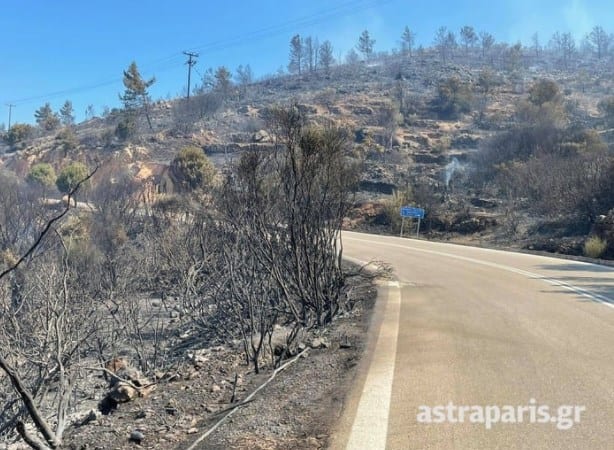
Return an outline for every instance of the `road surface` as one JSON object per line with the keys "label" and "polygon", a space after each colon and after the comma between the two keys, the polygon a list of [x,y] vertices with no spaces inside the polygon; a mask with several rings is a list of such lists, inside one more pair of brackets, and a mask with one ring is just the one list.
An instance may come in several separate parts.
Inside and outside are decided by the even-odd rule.
{"label": "road surface", "polygon": [[[344,232],[344,255],[364,261],[376,260],[391,263],[395,272],[395,280],[382,285],[373,321],[368,349],[332,443],[332,449],[567,449],[614,449],[614,269],[575,261],[399,238]],[[427,410],[435,420],[435,407],[439,407],[438,423],[428,423]],[[479,420],[487,415],[492,419],[489,428]],[[463,421],[459,416],[461,407],[472,408],[463,410]]]}

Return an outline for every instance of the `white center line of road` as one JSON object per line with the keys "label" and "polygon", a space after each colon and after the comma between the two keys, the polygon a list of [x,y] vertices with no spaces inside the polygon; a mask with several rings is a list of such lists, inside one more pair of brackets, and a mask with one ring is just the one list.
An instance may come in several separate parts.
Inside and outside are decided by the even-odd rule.
{"label": "white center line of road", "polygon": [[398,248],[446,257],[474,263],[511,272],[531,278],[540,280],[548,284],[566,289],[591,300],[614,309],[614,300],[607,297],[567,283],[563,281],[553,278],[549,278],[539,274],[519,269],[514,267],[467,257],[439,251],[423,249],[407,245],[403,245],[385,242],[368,240],[345,236],[344,239],[347,239]]}
{"label": "white center line of road", "polygon": [[389,282],[386,307],[373,354],[350,434],[346,448],[350,450],[378,450],[386,448],[388,422],[396,357],[401,301],[401,290],[398,282]]}

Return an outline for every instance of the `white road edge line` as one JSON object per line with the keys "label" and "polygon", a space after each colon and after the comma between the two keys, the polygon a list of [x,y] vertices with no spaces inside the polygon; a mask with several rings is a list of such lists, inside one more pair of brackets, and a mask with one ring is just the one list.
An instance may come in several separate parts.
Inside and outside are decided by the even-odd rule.
{"label": "white road edge line", "polygon": [[590,299],[595,302],[599,303],[614,309],[614,300],[596,293],[594,293],[584,289],[553,278],[549,278],[539,274],[519,269],[513,267],[472,258],[439,251],[429,250],[410,246],[378,241],[356,238],[344,235],[344,239],[348,239],[358,241],[372,243],[378,245],[384,245],[409,250],[457,259],[503,270],[511,272],[534,279],[538,279],[551,285],[563,288]]}
{"label": "white road edge line", "polygon": [[396,356],[400,315],[401,297],[400,283],[394,281],[389,281],[387,302],[373,354],[373,358],[370,364],[346,448],[350,450],[378,450],[386,448],[389,415]]}

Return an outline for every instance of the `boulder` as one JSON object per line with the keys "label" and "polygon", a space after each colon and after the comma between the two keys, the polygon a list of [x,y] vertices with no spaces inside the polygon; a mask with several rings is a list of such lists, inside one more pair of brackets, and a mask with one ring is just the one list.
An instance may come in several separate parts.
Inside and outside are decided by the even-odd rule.
{"label": "boulder", "polygon": [[257,143],[263,143],[270,142],[272,141],[271,137],[267,131],[265,130],[260,130],[258,131],[252,135],[252,142]]}

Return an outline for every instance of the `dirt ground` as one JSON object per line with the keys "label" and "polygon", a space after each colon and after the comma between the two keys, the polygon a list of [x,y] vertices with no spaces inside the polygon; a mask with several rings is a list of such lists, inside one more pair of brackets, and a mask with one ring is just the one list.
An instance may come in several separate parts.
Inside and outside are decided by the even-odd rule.
{"label": "dirt ground", "polygon": [[[196,448],[201,449],[318,449],[327,447],[332,430],[343,408],[344,399],[350,386],[365,345],[370,315],[376,298],[376,290],[370,279],[354,280],[353,294],[357,300],[351,312],[344,313],[329,327],[304,339],[307,350],[304,356],[283,371],[250,402],[235,411],[231,417]],[[240,346],[234,345],[186,351],[186,361],[167,373],[150,396],[117,405],[117,409],[106,415],[100,415],[85,425],[69,429],[65,440],[67,449],[186,449],[219,420],[227,409],[244,399],[271,376],[272,371],[269,367],[256,376],[243,359]],[[314,338],[325,343],[314,348]],[[231,403],[234,390],[235,400]]]}

